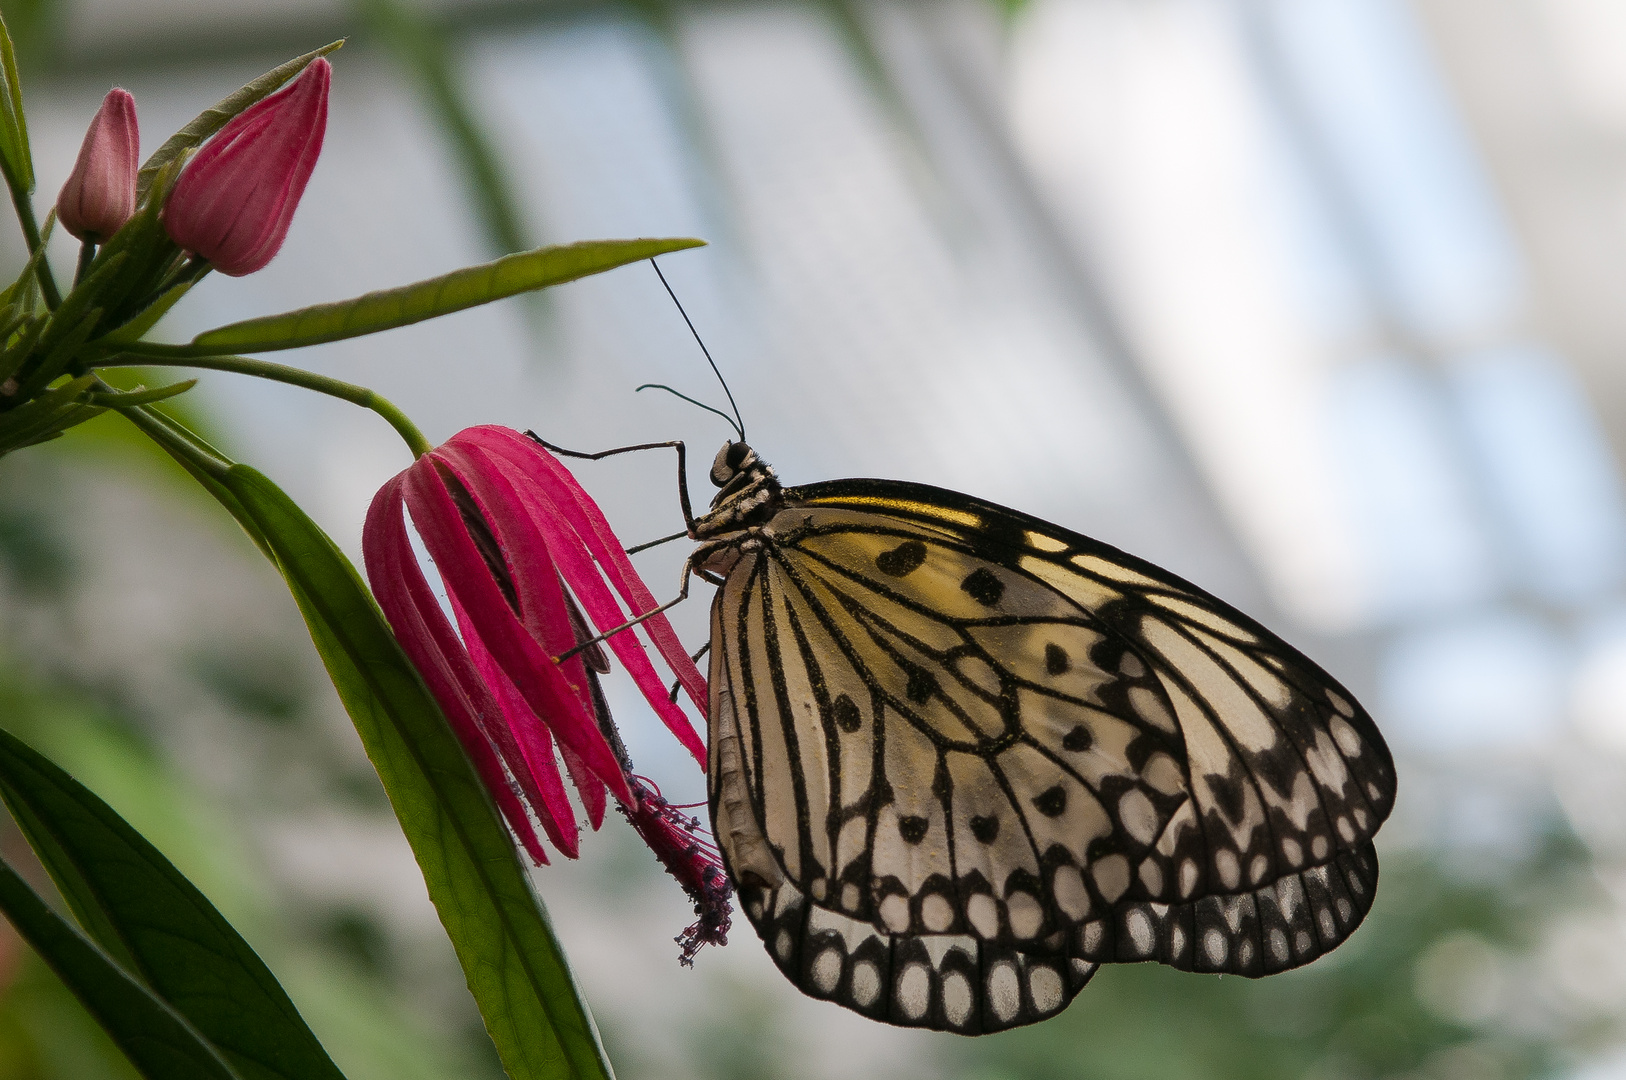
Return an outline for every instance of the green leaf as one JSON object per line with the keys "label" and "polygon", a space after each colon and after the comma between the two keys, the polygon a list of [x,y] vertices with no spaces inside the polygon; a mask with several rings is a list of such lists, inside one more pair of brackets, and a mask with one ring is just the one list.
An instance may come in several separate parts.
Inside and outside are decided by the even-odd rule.
{"label": "green leaf", "polygon": [[187,150],[202,143],[237,115],[262,99],[269,96],[302,71],[311,62],[340,48],[345,43],[341,39],[282,64],[234,92],[203,113],[173,135],[143,164],[137,175],[137,202],[144,200],[160,170]]}
{"label": "green leaf", "polygon": [[45,256],[47,243],[53,230],[56,220],[56,212],[54,207],[47,213],[40,237],[40,242],[33,252],[19,277],[0,294],[0,306],[10,306],[37,284],[37,275],[40,264]]}
{"label": "green leaf", "polygon": [[0,860],[0,906],[20,935],[39,953],[143,1075],[151,1080],[243,1080],[185,1019],[149,991],[42,900],[8,863]]}
{"label": "green leaf", "polygon": [[253,469],[236,464],[218,478],[254,534],[268,543],[311,631],[313,640],[384,784],[510,1080],[609,1080],[613,1075],[565,957],[504,824],[440,710],[394,638],[355,569],[331,541],[282,491]]}
{"label": "green leaf", "polygon": [[7,732],[0,730],[0,794],[83,926],[100,945],[186,1018],[246,1080],[343,1080],[341,1075],[267,967],[215,908],[172,864],[104,802],[58,767]]}
{"label": "green leaf", "polygon": [[0,166],[15,198],[24,198],[34,190],[35,182],[17,64],[13,43],[4,21],[0,18],[0,77],[4,78],[0,91]]}
{"label": "green leaf", "polygon": [[150,330],[190,289],[195,281],[185,281],[168,289],[143,311],[128,322],[97,340],[98,345],[117,347],[136,342]]}
{"label": "green leaf", "polygon": [[194,378],[152,388],[142,388],[128,391],[92,392],[87,394],[86,399],[89,404],[102,408],[126,408],[154,403],[172,398],[193,388],[199,381]]}
{"label": "green leaf", "polygon": [[205,332],[180,349],[195,354],[245,353],[295,348],[365,335],[422,321],[524,292],[555,285],[669,252],[701,246],[705,241],[689,238],[590,241],[523,252],[403,287],[370,293],[352,299],[244,321]]}
{"label": "green leaf", "polygon": [[0,415],[0,454],[8,453],[50,437],[67,428],[94,418],[102,410],[84,403],[83,394],[97,381],[94,375],[86,375],[44,392],[10,411]]}

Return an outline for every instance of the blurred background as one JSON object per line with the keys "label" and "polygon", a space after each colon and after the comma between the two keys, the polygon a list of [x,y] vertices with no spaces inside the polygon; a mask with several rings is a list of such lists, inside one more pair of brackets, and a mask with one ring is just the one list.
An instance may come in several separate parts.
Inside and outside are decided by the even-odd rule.
{"label": "blurred background", "polygon": [[[523,247],[587,238],[698,235],[712,244],[662,261],[738,398],[752,442],[789,483],[868,474],[939,484],[1027,510],[1162,563],[1273,626],[1357,692],[1384,729],[1400,765],[1401,801],[1379,840],[1384,880],[1368,924],[1330,958],[1263,982],[1109,967],[1059,1019],[976,1041],[886,1028],[796,994],[739,919],[732,943],[682,970],[673,936],[692,919],[683,896],[614,815],[578,861],[535,874],[622,1078],[1272,1078],[1454,1080],[1626,1077],[1626,268],[1626,6],[1615,0],[472,0],[0,0],[21,52],[43,213],[110,85],[135,93],[148,151],[198,111],[276,62],[340,36],[326,149],[281,256],[252,278],[208,278],[157,332],[174,341],[223,322],[401,283]],[[97,790],[196,880],[264,955],[352,1080],[501,1076],[405,844],[280,582],[230,520],[111,417],[0,463],[0,719]],[[695,447],[694,487],[728,430],[712,415],[636,384],[661,381],[719,405],[722,395],[651,269],[637,266],[441,321],[283,358],[384,392],[438,440],[472,423],[506,423],[585,450],[677,437]],[[220,445],[271,474],[353,554],[371,492],[408,458],[375,415],[287,388],[209,373],[184,405]],[[133,1076],[43,966],[9,934],[0,939],[0,1079]],[[631,455],[576,470],[630,543],[680,528],[669,456]],[[628,687],[611,693],[635,760],[677,802],[703,799],[704,779]],[[675,588],[683,544],[637,557],[658,595]],[[704,589],[675,620],[693,646],[706,635]],[[21,239],[0,227],[0,266],[21,268]],[[13,828],[0,849],[27,857]]]}

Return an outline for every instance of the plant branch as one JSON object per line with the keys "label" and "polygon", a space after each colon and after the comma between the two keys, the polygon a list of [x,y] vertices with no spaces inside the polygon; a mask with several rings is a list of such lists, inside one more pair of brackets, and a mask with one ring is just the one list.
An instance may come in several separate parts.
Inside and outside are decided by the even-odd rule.
{"label": "plant branch", "polygon": [[93,361],[92,367],[139,366],[178,366],[237,373],[298,386],[345,400],[376,412],[391,425],[407,444],[416,459],[433,448],[419,430],[402,411],[387,399],[368,388],[293,367],[242,356],[154,356],[148,353],[126,352]]}

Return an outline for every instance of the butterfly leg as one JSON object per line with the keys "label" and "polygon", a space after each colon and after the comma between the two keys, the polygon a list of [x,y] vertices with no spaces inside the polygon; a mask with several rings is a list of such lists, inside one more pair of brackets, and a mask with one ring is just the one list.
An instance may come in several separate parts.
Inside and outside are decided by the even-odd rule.
{"label": "butterfly leg", "polygon": [[[558,455],[579,459],[594,461],[623,453],[662,448],[673,448],[677,451],[678,465],[678,484],[680,503],[687,532],[666,539],[694,535],[695,525],[686,479],[686,448],[683,440],[675,440],[634,445],[593,453],[572,451],[547,442],[533,431],[527,430],[525,434],[544,448]],[[637,545],[632,551],[640,550],[653,544]]]}
{"label": "butterfly leg", "polygon": [[[696,663],[710,650],[711,646],[709,641],[704,645],[689,658]],[[669,692],[669,700],[675,704],[681,687],[681,680],[674,682]]]}
{"label": "butterfly leg", "polygon": [[688,595],[691,577],[698,574],[710,580],[712,576],[697,567],[718,550],[719,544],[711,543],[700,546],[686,559],[681,569],[680,591],[675,598],[620,625],[584,641],[555,658],[556,662],[560,662],[602,642],[615,634],[631,629],[657,615],[661,614],[685,600]]}

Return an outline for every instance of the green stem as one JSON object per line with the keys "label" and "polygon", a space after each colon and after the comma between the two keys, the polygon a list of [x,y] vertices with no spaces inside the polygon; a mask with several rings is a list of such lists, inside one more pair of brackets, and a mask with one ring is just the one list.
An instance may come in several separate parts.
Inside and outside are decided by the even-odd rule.
{"label": "green stem", "polygon": [[87,273],[91,264],[94,260],[97,250],[97,245],[92,241],[87,240],[82,243],[75,274],[73,285],[77,286]]}
{"label": "green stem", "polygon": [[[175,364],[196,359],[213,357],[232,358],[221,354],[208,347],[191,344],[173,344],[139,341],[119,345],[121,352],[148,358],[152,364]],[[126,359],[120,362],[126,364],[134,364],[135,360]]]}
{"label": "green stem", "polygon": [[[41,243],[40,231],[35,218],[31,200],[26,193],[21,192],[13,186],[11,192],[15,210],[31,255],[39,250]],[[53,311],[60,306],[62,298],[47,259],[40,258],[36,272],[47,307]]]}
{"label": "green stem", "polygon": [[238,373],[297,386],[333,396],[375,411],[392,426],[407,444],[416,459],[433,449],[419,430],[403,412],[387,399],[367,388],[289,366],[241,356],[168,357],[128,352],[92,361],[92,367],[135,366],[179,366]]}
{"label": "green stem", "polygon": [[202,476],[217,480],[225,476],[234,463],[222,457],[212,448],[188,438],[183,429],[169,421],[169,417],[146,406],[138,406],[119,410],[122,415],[179,460]]}

